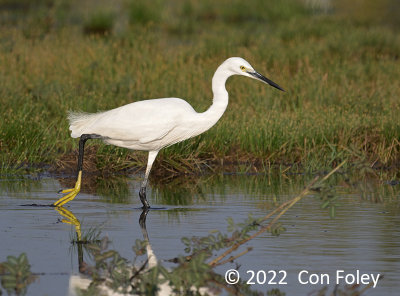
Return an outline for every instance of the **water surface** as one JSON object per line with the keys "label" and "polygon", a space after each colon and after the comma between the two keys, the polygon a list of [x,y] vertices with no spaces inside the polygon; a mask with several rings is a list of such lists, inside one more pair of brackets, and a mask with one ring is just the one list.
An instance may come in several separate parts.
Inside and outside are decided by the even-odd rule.
{"label": "water surface", "polygon": [[[260,271],[283,270],[287,273],[286,285],[253,285],[254,289],[264,292],[277,288],[289,295],[305,295],[326,286],[322,284],[299,284],[298,274],[303,270],[313,273],[330,275],[329,288],[333,288],[337,269],[352,273],[384,274],[384,278],[379,281],[376,288],[368,290],[367,295],[398,295],[400,270],[400,218],[399,185],[376,183],[366,180],[348,180],[346,176],[335,176],[328,182],[328,192],[310,194],[286,213],[280,221],[287,230],[278,237],[265,233],[249,242],[238,251],[250,246],[254,250],[237,260],[242,278],[246,280],[250,277],[248,270]],[[228,216],[241,223],[251,214],[255,217],[263,216],[280,203],[289,199],[299,193],[312,176],[275,176],[238,174],[234,175],[219,175],[183,178],[151,184],[148,196],[150,204],[164,209],[151,210],[147,217],[147,229],[152,248],[159,260],[167,260],[184,253],[184,245],[180,242],[183,236],[205,236],[215,229],[226,232]],[[23,252],[27,253],[32,272],[38,273],[40,278],[28,287],[28,295],[67,295],[70,275],[78,273],[78,255],[71,242],[75,230],[73,226],[61,221],[65,218],[55,209],[48,207],[20,206],[27,204],[50,204],[58,198],[57,191],[75,183],[73,178],[57,178],[39,174],[38,178],[9,176],[0,180],[0,261],[4,261],[8,255],[18,255]],[[103,236],[108,236],[111,241],[111,247],[128,259],[133,259],[132,247],[137,239],[144,239],[138,222],[141,211],[137,192],[140,186],[140,177],[115,177],[84,179],[83,192],[65,207],[81,222],[83,232],[93,227],[100,228]],[[336,209],[322,208],[324,195],[338,195],[333,203]],[[229,268],[236,268],[236,264],[227,264],[216,269],[223,275]]]}

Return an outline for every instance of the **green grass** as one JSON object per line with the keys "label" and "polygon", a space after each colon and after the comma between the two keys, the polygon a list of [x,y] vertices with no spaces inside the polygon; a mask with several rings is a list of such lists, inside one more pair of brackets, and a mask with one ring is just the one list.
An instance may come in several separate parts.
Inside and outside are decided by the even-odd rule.
{"label": "green grass", "polygon": [[[3,22],[0,31],[0,158],[2,171],[7,172],[15,168],[58,163],[77,149],[77,140],[70,138],[66,116],[67,110],[79,110],[91,112],[113,108],[138,100],[172,96],[184,98],[199,112],[205,111],[211,103],[211,78],[218,65],[230,56],[243,56],[259,71],[283,87],[288,92],[282,93],[256,81],[239,77],[232,77],[227,84],[230,95],[230,103],[226,112],[217,125],[203,135],[167,148],[160,155],[156,167],[176,171],[196,170],[204,164],[215,166],[225,163],[254,163],[258,170],[267,168],[271,164],[293,164],[312,169],[331,166],[345,159],[392,166],[399,163],[400,142],[400,84],[400,36],[392,27],[354,22],[341,16],[314,14],[296,0],[274,1],[177,1],[156,1],[154,7],[121,0],[121,11],[104,10],[116,16],[115,31],[104,36],[84,35],[85,20],[71,22],[80,15],[73,7],[59,4],[45,14],[41,9],[39,16],[32,10],[14,22]],[[100,170],[114,168],[122,169],[145,165],[145,154],[104,146],[99,142],[93,141],[97,157],[95,165]],[[42,24],[46,18],[46,26],[32,26],[32,19]]]}

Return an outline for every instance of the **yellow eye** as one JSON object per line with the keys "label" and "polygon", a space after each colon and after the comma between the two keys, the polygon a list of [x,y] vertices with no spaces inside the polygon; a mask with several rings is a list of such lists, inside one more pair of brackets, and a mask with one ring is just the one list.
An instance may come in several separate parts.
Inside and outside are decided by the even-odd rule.
{"label": "yellow eye", "polygon": [[240,68],[242,71],[246,71],[246,67],[242,66],[240,66]]}

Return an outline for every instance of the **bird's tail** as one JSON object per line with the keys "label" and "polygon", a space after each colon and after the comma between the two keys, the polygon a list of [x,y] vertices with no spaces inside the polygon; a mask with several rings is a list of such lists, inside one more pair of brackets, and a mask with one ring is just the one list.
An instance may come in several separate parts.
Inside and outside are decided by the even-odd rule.
{"label": "bird's tail", "polygon": [[68,114],[68,118],[70,125],[69,129],[71,130],[71,137],[75,138],[80,137],[82,134],[87,133],[91,133],[87,131],[87,130],[98,117],[99,113],[93,113],[77,112],[69,111]]}

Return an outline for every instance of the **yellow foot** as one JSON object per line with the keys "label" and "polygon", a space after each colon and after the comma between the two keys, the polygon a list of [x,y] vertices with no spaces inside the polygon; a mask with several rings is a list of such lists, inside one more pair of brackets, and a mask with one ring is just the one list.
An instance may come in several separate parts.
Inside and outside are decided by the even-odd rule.
{"label": "yellow foot", "polygon": [[54,203],[53,202],[53,206],[60,207],[67,203],[68,202],[74,199],[76,195],[80,192],[81,183],[81,179],[82,171],[79,171],[77,181],[74,188],[70,189],[62,190],[61,193],[68,193],[68,194],[64,196]]}
{"label": "yellow foot", "polygon": [[75,188],[71,188],[69,189],[59,190],[58,193],[68,193],[74,191]]}

